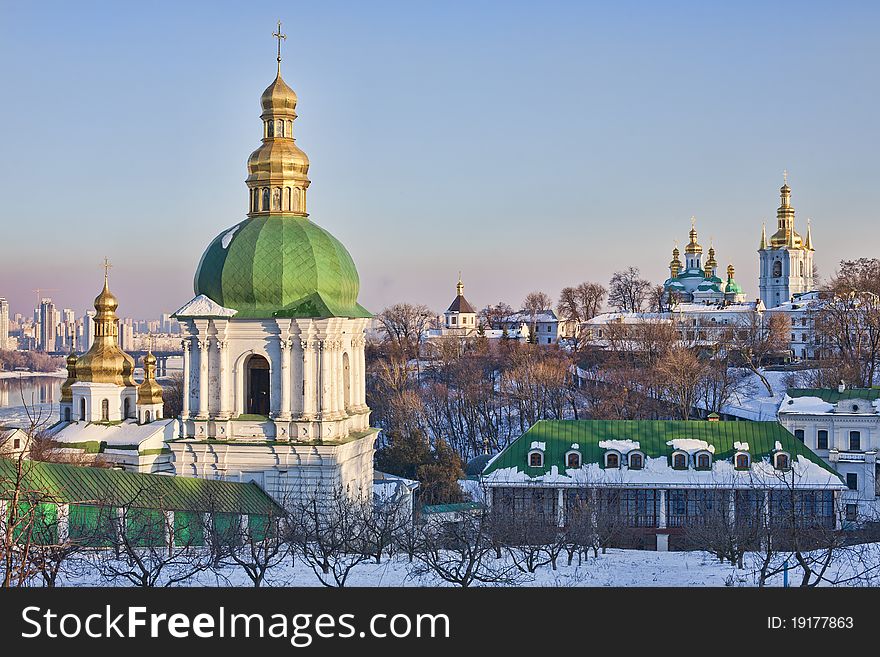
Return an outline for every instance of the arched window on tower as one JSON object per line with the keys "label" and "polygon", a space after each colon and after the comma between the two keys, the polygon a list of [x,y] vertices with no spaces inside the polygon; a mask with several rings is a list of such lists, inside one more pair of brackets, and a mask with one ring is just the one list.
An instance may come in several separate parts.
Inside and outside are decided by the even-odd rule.
{"label": "arched window on tower", "polygon": [[291,211],[296,212],[300,210],[300,205],[299,188],[295,187],[292,191],[292,200]]}
{"label": "arched window on tower", "polygon": [[262,188],[262,211],[269,211],[269,188]]}
{"label": "arched window on tower", "polygon": [[280,137],[284,137],[285,136],[284,127],[284,121],[282,120],[277,120],[276,136]]}
{"label": "arched window on tower", "polygon": [[805,266],[803,261],[801,261],[800,264],[800,276],[802,276],[803,277],[805,273]]}
{"label": "arched window on tower", "polygon": [[86,403],[84,398],[83,397],[80,401],[80,417],[79,419],[83,421],[86,419]]}
{"label": "arched window on tower", "polygon": [[292,137],[292,120],[287,120],[286,125],[287,123],[286,136],[288,137]]}
{"label": "arched window on tower", "polygon": [[280,187],[273,188],[272,203],[272,211],[281,211],[281,199],[282,193]]}
{"label": "arched window on tower", "polygon": [[286,211],[293,211],[292,202],[292,191],[290,187],[285,187],[285,207]]}
{"label": "arched window on tower", "polygon": [[270,138],[274,137],[274,121],[268,121],[267,124],[267,137],[271,137]]}
{"label": "arched window on tower", "polygon": [[777,278],[782,276],[782,262],[778,260],[774,262],[773,269],[773,278]]}

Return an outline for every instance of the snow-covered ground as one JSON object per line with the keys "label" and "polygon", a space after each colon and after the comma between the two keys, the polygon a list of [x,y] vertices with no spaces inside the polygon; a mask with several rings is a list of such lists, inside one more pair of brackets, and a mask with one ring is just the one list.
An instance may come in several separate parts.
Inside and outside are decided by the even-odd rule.
{"label": "snow-covered ground", "polygon": [[[567,558],[563,553],[555,571],[548,565],[541,567],[535,574],[524,574],[519,586],[538,587],[690,587],[757,586],[757,555],[746,555],[743,569],[720,563],[716,557],[704,552],[651,552],[610,548],[606,554],[588,558],[579,564],[576,556],[572,566],[567,565]],[[355,566],[345,586],[374,587],[433,587],[450,585],[431,577],[418,577],[411,574],[412,569],[405,556],[384,559],[382,563],[367,562]],[[270,571],[265,585],[310,587],[323,585],[306,563],[298,558],[295,564],[285,563]],[[225,567],[217,571],[208,571],[197,575],[181,586],[251,586],[250,581],[240,569]],[[66,579],[61,586],[129,586],[125,581],[109,582],[101,578],[94,568],[79,568],[86,573]],[[828,571],[828,580],[841,580],[854,572],[863,570],[865,566],[854,566],[852,556],[848,554],[840,557]],[[880,586],[880,576],[873,572],[870,577],[844,582],[846,586]],[[795,587],[801,579],[792,559],[788,583]],[[880,555],[880,543],[869,546],[871,562],[876,563]],[[768,580],[767,586],[782,587],[785,580],[782,573]]]}
{"label": "snow-covered ground", "polygon": [[723,413],[754,421],[771,421],[776,420],[778,407],[782,400],[788,387],[787,382],[791,380],[793,374],[801,374],[787,371],[775,371],[763,370],[762,372],[773,390],[773,395],[768,395],[767,390],[757,375],[748,370],[739,370],[747,374],[741,390],[734,395],[732,401],[722,409]]}

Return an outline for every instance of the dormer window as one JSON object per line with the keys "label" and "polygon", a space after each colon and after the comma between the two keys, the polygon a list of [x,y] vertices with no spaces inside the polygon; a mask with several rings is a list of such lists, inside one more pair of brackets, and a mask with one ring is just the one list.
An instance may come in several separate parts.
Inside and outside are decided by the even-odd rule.
{"label": "dormer window", "polygon": [[687,469],[688,465],[688,456],[686,452],[677,452],[673,453],[672,458],[672,467],[675,469],[681,469],[679,470]]}
{"label": "dormer window", "polygon": [[614,469],[620,467],[620,456],[618,452],[611,451],[605,454],[605,467]]}
{"label": "dormer window", "polygon": [[697,453],[695,461],[696,461],[696,468],[700,470],[707,470],[711,469],[711,454],[707,451]]}
{"label": "dormer window", "polygon": [[542,467],[544,458],[543,452],[539,450],[533,450],[529,452],[528,461],[530,467]]}
{"label": "dormer window", "polygon": [[736,454],[734,462],[736,470],[745,470],[749,469],[750,465],[750,455],[744,452],[740,452]]}
{"label": "dormer window", "polygon": [[790,457],[787,453],[783,452],[779,452],[774,455],[774,467],[778,470],[784,471],[790,469]]}
{"label": "dormer window", "polygon": [[573,450],[566,453],[566,464],[567,468],[581,468],[581,455],[579,451]]}
{"label": "dormer window", "polygon": [[642,453],[638,452],[634,452],[629,454],[629,468],[635,470],[641,470],[644,465],[644,457]]}

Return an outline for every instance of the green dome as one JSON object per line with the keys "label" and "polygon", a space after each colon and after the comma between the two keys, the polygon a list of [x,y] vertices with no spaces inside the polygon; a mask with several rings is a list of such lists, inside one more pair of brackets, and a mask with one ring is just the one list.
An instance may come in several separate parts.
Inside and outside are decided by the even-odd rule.
{"label": "green dome", "polygon": [[357,303],[359,279],[353,260],[343,245],[326,231],[304,217],[267,215],[247,219],[216,237],[202,256],[195,276],[194,287],[196,295],[205,295],[221,306],[237,310],[235,318],[310,317],[371,317],[370,313]]}
{"label": "green dome", "polygon": [[725,292],[729,294],[742,294],[743,290],[741,286],[732,279],[726,284]]}

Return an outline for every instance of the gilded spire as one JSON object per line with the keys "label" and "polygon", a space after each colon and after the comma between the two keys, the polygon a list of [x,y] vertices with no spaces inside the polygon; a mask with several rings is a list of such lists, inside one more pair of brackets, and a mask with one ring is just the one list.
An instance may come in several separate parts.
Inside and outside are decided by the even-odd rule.
{"label": "gilded spire", "polygon": [[691,216],[692,227],[689,233],[690,242],[685,249],[685,254],[691,254],[702,253],[702,248],[697,241],[697,232],[695,226],[695,217]]}
{"label": "gilded spire", "polygon": [[458,282],[456,288],[457,292],[457,296],[463,296],[463,292],[464,286],[461,277],[461,272],[459,272],[459,277]]}
{"label": "gilded spire", "polygon": [[777,230],[771,238],[770,243],[772,247],[777,248],[783,247],[790,248],[801,248],[801,236],[794,230],[795,215],[795,211],[791,204],[791,189],[787,183],[787,170],[784,173],[784,183],[780,190],[780,205],[777,211]]}
{"label": "gilded spire", "polygon": [[144,405],[161,404],[163,401],[162,395],[163,389],[157,382],[155,378],[156,362],[156,358],[150,349],[143,359],[144,379],[138,388],[137,395],[137,405]]}
{"label": "gilded spire", "polygon": [[261,146],[251,154],[248,160],[248,177],[246,181],[249,191],[248,216],[283,215],[306,217],[306,190],[310,183],[308,178],[309,160],[305,153],[296,145],[293,133],[293,124],[297,116],[295,109],[298,101],[296,94],[284,81],[281,74],[281,41],[287,38],[281,31],[281,24],[279,20],[277,32],[272,34],[277,40],[277,76],[261,95],[263,134]]}
{"label": "gilded spire", "polygon": [[78,358],[72,349],[71,351],[66,360],[68,376],[61,386],[61,402],[72,402],[72,391],[71,387],[76,381],[76,366]]}
{"label": "gilded spire", "polygon": [[806,237],[804,244],[804,249],[812,251],[815,250],[812,243],[811,228],[811,221],[812,220],[808,219],[808,227]]}
{"label": "gilded spire", "polygon": [[672,251],[672,259],[669,265],[670,270],[671,278],[676,278],[679,274],[682,268],[682,264],[679,258],[680,252],[676,244]]}
{"label": "gilded spire", "polygon": [[762,226],[761,239],[760,243],[759,250],[763,250],[767,248],[766,226],[766,222],[762,222]]}
{"label": "gilded spire", "polygon": [[119,319],[116,313],[118,301],[109,288],[109,278],[108,273],[111,266],[106,257],[103,264],[104,270],[104,282],[103,289],[96,298],[94,304],[96,311],[94,319],[94,337],[91,348],[76,363],[76,374],[79,381],[99,383],[110,383],[121,386],[134,386],[133,374],[134,360],[117,345]]}

